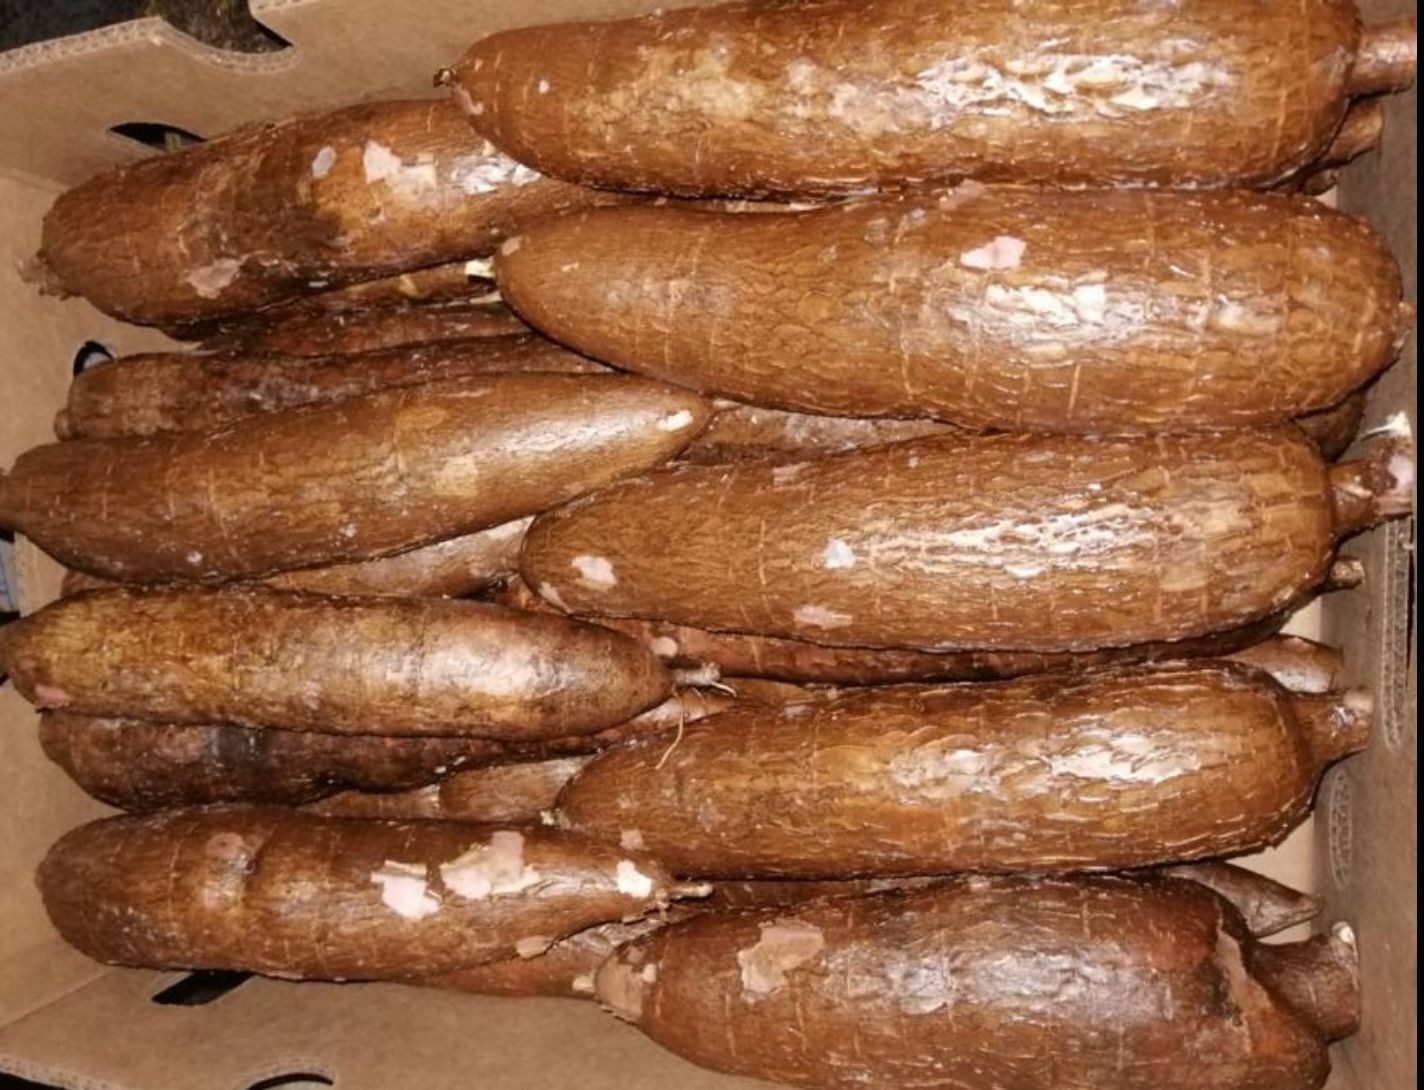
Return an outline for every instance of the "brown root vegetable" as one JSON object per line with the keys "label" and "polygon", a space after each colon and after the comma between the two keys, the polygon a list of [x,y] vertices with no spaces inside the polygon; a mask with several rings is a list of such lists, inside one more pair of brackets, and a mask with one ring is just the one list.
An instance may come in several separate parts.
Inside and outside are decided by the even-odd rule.
{"label": "brown root vegetable", "polygon": [[1295,422],[1317,447],[1326,461],[1334,461],[1341,457],[1354,441],[1357,435],[1364,415],[1366,399],[1364,392],[1358,391],[1334,407],[1296,417]]}
{"label": "brown root vegetable", "polygon": [[711,414],[707,403],[687,392],[622,375],[504,374],[381,391],[328,405],[264,414],[213,431],[63,442],[34,448],[21,456],[0,484],[0,524],[22,531],[67,566],[124,582],[222,582],[391,554],[509,522],[661,463],[679,452]]}
{"label": "brown root vegetable", "polygon": [[1322,900],[1300,892],[1246,868],[1219,861],[1208,861],[1159,869],[1161,873],[1171,877],[1187,879],[1207,887],[1232,904],[1241,915],[1251,934],[1257,937],[1266,937],[1315,918],[1321,912]]}
{"label": "brown root vegetable", "polygon": [[1327,765],[1364,747],[1372,707],[1367,693],[1291,694],[1253,667],[1219,662],[937,687],[905,686],[774,708],[743,706],[687,728],[675,748],[653,740],[604,753],[578,773],[558,801],[565,826],[605,842],[642,843],[677,874],[747,878],[844,878],[978,871],[1121,869],[1245,852],[1275,843],[1306,815],[1320,775]]}
{"label": "brown root vegetable", "polygon": [[[264,586],[334,595],[379,595],[427,597],[459,597],[479,592],[515,572],[521,540],[532,519],[528,517],[384,558],[281,573],[265,578]],[[71,570],[63,577],[62,594],[68,596],[87,590],[111,588],[123,584]]]}
{"label": "brown root vegetable", "polygon": [[204,350],[304,357],[346,355],[445,342],[462,342],[481,338],[526,333],[530,328],[506,306],[495,304],[466,305],[394,306],[360,311],[325,313],[263,313],[202,332],[197,341]]}
{"label": "brown root vegetable", "polygon": [[453,774],[447,778],[412,789],[389,792],[351,791],[313,803],[307,810],[329,816],[414,820],[446,820],[479,823],[538,824],[541,814],[552,809],[561,789],[591,757],[569,756],[542,761],[496,765]]}
{"label": "brown root vegetable", "polygon": [[1333,137],[1353,93],[1399,81],[1372,73],[1393,64],[1375,39],[1362,40],[1359,16],[1351,0],[1271,0],[1244,8],[1237,0],[1187,0],[1165,12],[1132,0],[1080,0],[1064,7],[1002,0],[804,0],[772,5],[741,3],[677,10],[614,22],[557,24],[508,30],[477,41],[455,68],[456,96],[476,130],[516,158],[550,175],[591,185],[685,195],[789,196],[857,193],[950,178],[1072,185],[1257,187],[1277,182],[1314,160]]}
{"label": "brown root vegetable", "polygon": [[[631,480],[537,518],[524,539],[520,570],[526,583],[559,608],[580,615],[642,617],[703,629],[742,631],[833,645],[965,650],[1081,651],[1203,636],[1261,620],[1286,608],[1327,578],[1336,539],[1411,509],[1413,448],[1405,436],[1381,437],[1357,461],[1327,467],[1297,428],[1263,432],[1114,440],[1010,434],[911,441],[790,466],[687,466]],[[646,549],[643,527],[659,526],[657,549]]]}
{"label": "brown root vegetable", "polygon": [[503,753],[499,744],[481,739],[438,737],[410,738],[245,728],[240,726],[160,723],[131,719],[96,718],[49,710],[41,716],[40,740],[46,754],[91,796],[123,810],[140,811],[229,802],[299,805],[345,790],[401,792],[425,784],[469,763],[483,763]]}
{"label": "brown root vegetable", "polygon": [[57,842],[39,868],[38,881],[51,920],[64,939],[92,958],[115,964],[165,968],[236,969],[290,977],[373,979],[421,977],[506,958],[602,922],[640,917],[671,898],[700,890],[675,884],[657,864],[640,854],[601,847],[551,830],[502,830],[450,823],[408,823],[326,818],[280,808],[216,807],[106,819],[74,830]]}
{"label": "brown root vegetable", "polygon": [[624,199],[540,177],[473,135],[453,104],[422,100],[368,103],[241,130],[227,137],[109,170],[59,197],[45,218],[40,259],[63,287],[115,316],[145,324],[172,325],[251,311],[287,298],[487,252],[526,218]]}
{"label": "brown root vegetable", "polygon": [[146,354],[112,360],[81,372],[71,384],[66,407],[57,415],[55,430],[59,439],[98,438],[212,429],[253,415],[317,404],[331,403],[382,390],[506,373],[606,374],[609,369],[534,335],[511,335],[383,350],[346,356],[308,357],[245,355]]}
{"label": "brown root vegetable", "polygon": [[1095,434],[1147,434],[1264,426],[1335,404],[1389,364],[1412,320],[1393,257],[1366,224],[1309,198],[1286,194],[1101,191],[1058,192],[970,185],[955,190],[920,192],[783,215],[740,216],[658,207],[608,209],[538,221],[504,244],[495,264],[501,292],[522,317],[555,340],[617,366],[743,402],[805,412],[855,416],[932,417],[972,428]]}
{"label": "brown root vegetable", "polygon": [[1386,22],[1366,29],[1351,72],[1350,87],[1352,93],[1360,96],[1405,90],[1415,82],[1417,61],[1417,27],[1415,17],[1409,16]]}
{"label": "brown root vegetable", "polygon": [[960,429],[936,421],[824,416],[743,405],[736,405],[720,410],[708,426],[681,455],[681,461],[702,464],[722,464],[749,461],[791,462],[927,436],[959,434]]}
{"label": "brown root vegetable", "polygon": [[1197,884],[1174,879],[1104,876],[1087,878],[967,877],[920,890],[735,914],[701,914],[627,943],[597,972],[598,1000],[667,1048],[705,1067],[825,1090],[867,1087],[945,1090],[984,1086],[1031,1090],[1089,1087],[1126,1090],[1318,1090],[1330,1070],[1325,1041],[1354,1032],[1359,1016],[1358,957],[1348,927],[1329,938],[1278,946],[1258,945],[1229,904]]}
{"label": "brown root vegetable", "polygon": [[222,723],[335,733],[407,735],[466,735],[521,743],[603,731],[666,699],[673,680],[653,653],[619,632],[562,618],[517,612],[482,603],[430,598],[338,598],[261,588],[230,588],[221,590],[113,589],[69,597],[0,629],[0,664],[20,693],[37,705],[83,715],[139,718],[180,723]]}
{"label": "brown root vegetable", "polygon": [[[640,640],[666,661],[701,661],[714,665],[742,696],[749,678],[770,678],[793,683],[855,686],[934,681],[996,680],[1038,673],[1075,672],[1105,666],[1231,657],[1265,668],[1287,687],[1299,691],[1323,691],[1333,687],[1339,671],[1339,652],[1308,640],[1274,635],[1290,616],[1283,610],[1261,620],[1200,637],[1091,651],[1041,653],[1026,651],[924,651],[915,649],[830,647],[808,641],[701,629],[659,621],[630,618],[599,618],[599,623]],[[511,608],[559,613],[517,578],[509,580],[495,595],[495,600]],[[1352,557],[1334,561],[1325,589],[1344,589],[1358,584]]]}
{"label": "brown root vegetable", "polygon": [[649,918],[626,923],[620,922],[604,924],[578,932],[551,945],[547,950],[530,957],[515,957],[459,970],[419,981],[423,985],[470,993],[515,997],[544,996],[587,999],[593,997],[595,975],[600,966],[620,947],[664,925],[661,919]]}

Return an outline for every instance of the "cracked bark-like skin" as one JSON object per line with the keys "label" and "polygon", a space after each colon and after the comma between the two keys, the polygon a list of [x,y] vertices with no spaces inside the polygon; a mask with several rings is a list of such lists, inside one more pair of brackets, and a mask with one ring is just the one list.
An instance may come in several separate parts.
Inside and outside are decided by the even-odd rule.
{"label": "cracked bark-like skin", "polygon": [[551,175],[593,185],[685,195],[795,196],[854,193],[950,178],[1072,185],[1220,187],[1273,185],[1316,158],[1330,143],[1348,105],[1362,26],[1350,0],[1276,0],[1244,6],[1237,0],[1186,0],[1165,7],[1131,0],[793,0],[698,7],[605,23],[571,23],[513,29],[477,41],[456,67],[456,96],[476,130],[517,159]]}
{"label": "cracked bark-like skin", "polygon": [[[1385,451],[1329,468],[1296,428],[1264,432],[1111,440],[1061,436],[1000,435],[911,441],[792,466],[688,466],[626,481],[536,518],[522,546],[521,573],[525,583],[565,611],[592,616],[632,616],[705,629],[739,631],[832,645],[963,650],[1084,651],[1208,635],[1261,620],[1285,609],[1328,577],[1335,539],[1409,508],[1411,455]],[[646,549],[641,527],[659,526],[657,549]]]}
{"label": "cracked bark-like skin", "polygon": [[535,328],[585,354],[625,368],[750,404],[830,415],[937,418],[971,428],[1074,433],[1150,434],[1264,426],[1337,403],[1388,365],[1414,316],[1402,303],[1398,268],[1383,243],[1364,223],[1301,195],[1122,191],[1062,192],[970,186],[875,198],[818,210],[750,216],[650,206],[599,210],[538,221],[505,243],[495,261],[503,297]]}
{"label": "cracked bark-like skin", "polygon": [[1359,1012],[1357,957],[1352,943],[1339,938],[1271,947],[1255,943],[1231,905],[1190,881],[1102,876],[1091,878],[964,878],[912,893],[835,900],[734,915],[701,914],[628,943],[599,971],[599,1000],[667,1048],[705,1067],[823,1090],[967,1090],[1317,1090],[1330,1071],[1325,1041],[1355,1031]]}
{"label": "cracked bark-like skin", "polygon": [[0,630],[0,662],[18,691],[33,703],[79,714],[201,724],[222,723],[335,733],[407,735],[465,735],[520,742],[594,733],[619,724],[666,699],[673,679],[653,653],[622,634],[563,618],[521,613],[482,603],[430,598],[338,598],[261,588],[230,588],[218,590],[120,589],[89,592],[57,602]]}
{"label": "cracked bark-like skin", "polygon": [[785,411],[748,405],[735,405],[720,410],[705,430],[683,451],[679,461],[698,464],[722,464],[753,461],[785,463],[923,437],[962,434],[956,426],[936,421],[830,416]]}
{"label": "cracked bark-like skin", "polygon": [[688,392],[621,375],[503,374],[380,391],[334,403],[263,414],[210,431],[63,442],[29,449],[0,482],[0,524],[21,531],[70,568],[125,582],[222,582],[393,554],[512,521],[664,462],[689,442],[712,412],[708,403]]}
{"label": "cracked bark-like skin", "polygon": [[564,826],[615,844],[631,834],[678,874],[749,878],[842,878],[981,871],[1122,869],[1241,853],[1274,844],[1306,816],[1323,768],[1365,745],[1370,717],[1365,693],[1292,695],[1253,667],[1222,662],[1106,671],[1077,678],[1050,676],[936,687],[906,686],[775,708],[739,707],[687,728],[675,748],[654,740],[604,753],[579,772],[558,800]]}
{"label": "cracked bark-like skin", "polygon": [[317,357],[289,357],[260,354],[200,355],[176,353],[142,354],[105,362],[78,374],[70,386],[66,407],[57,415],[55,431],[60,439],[111,437],[212,429],[253,415],[316,404],[327,404],[386,389],[506,373],[599,374],[610,369],[535,335],[513,334],[390,349],[358,354]]}
{"label": "cracked bark-like skin", "polygon": [[[506,785],[508,773],[495,773],[496,766],[519,766],[564,758],[575,760],[636,737],[666,731],[730,707],[734,699],[724,694],[687,689],[625,722],[598,732],[524,741],[454,736],[394,737],[384,734],[331,733],[96,717],[47,710],[41,718],[40,738],[46,753],[88,794],[120,809],[137,811],[228,802],[298,805],[313,803],[311,810],[332,815],[410,819],[495,820],[473,817],[471,807],[440,809],[447,792],[435,797],[424,788],[450,776],[455,800],[482,799],[480,784]],[[491,769],[491,777],[455,785],[465,770]],[[536,809],[497,820],[539,822]],[[497,802],[512,815],[511,798],[506,792]]]}
{"label": "cracked bark-like skin", "polygon": [[[462,597],[485,589],[516,572],[520,546],[532,516],[391,556],[364,561],[279,573],[261,581],[265,586],[333,595],[364,595],[434,597]],[[87,590],[112,588],[124,584],[69,570],[62,581],[62,594],[67,596]]]}
{"label": "cracked bark-like skin", "polygon": [[349,311],[284,313],[266,312],[200,330],[177,330],[178,339],[195,341],[203,350],[215,352],[298,356],[302,357],[347,355],[395,348],[527,333],[530,327],[503,304],[451,305],[401,305]]}
{"label": "cracked bark-like skin", "polygon": [[[562,937],[601,922],[643,916],[678,891],[664,870],[644,855],[604,848],[552,830],[519,830],[522,864],[538,873],[528,888],[480,897],[464,897],[441,880],[440,867],[489,842],[493,829],[453,823],[410,823],[330,819],[279,808],[215,807],[116,817],[82,826],[58,840],[38,869],[38,882],[51,920],[64,939],[90,957],[113,964],[162,968],[234,969],[298,978],[400,979],[445,972],[515,955],[515,944],[528,936]],[[374,874],[391,863],[415,864],[424,870],[429,894],[439,901],[434,911],[415,919],[386,903]],[[650,880],[646,897],[621,891],[614,870],[625,859]]]}
{"label": "cracked bark-like skin", "polygon": [[220,139],[104,172],[59,197],[45,218],[40,258],[61,286],[114,316],[145,324],[172,325],[246,312],[301,294],[486,253],[526,218],[623,199],[540,177],[473,135],[456,106],[443,100],[368,103],[244,129]]}
{"label": "cracked bark-like skin", "polygon": [[[993,680],[1039,673],[1078,672],[1103,666],[1236,656],[1291,679],[1287,686],[1298,691],[1325,691],[1339,675],[1338,652],[1311,641],[1274,635],[1289,618],[1289,611],[1282,611],[1257,621],[1205,636],[1092,651],[1049,652],[964,650],[935,652],[906,648],[831,647],[807,641],[733,632],[718,632],[654,620],[600,617],[597,622],[641,641],[666,660],[714,664],[725,679],[767,678],[796,684],[877,685],[909,682]],[[492,599],[510,608],[559,613],[516,576],[496,591]]]}

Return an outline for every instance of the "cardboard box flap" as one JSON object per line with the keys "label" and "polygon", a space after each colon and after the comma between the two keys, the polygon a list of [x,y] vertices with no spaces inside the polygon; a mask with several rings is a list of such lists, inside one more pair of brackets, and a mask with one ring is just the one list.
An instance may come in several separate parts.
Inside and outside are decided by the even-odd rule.
{"label": "cardboard box flap", "polygon": [[395,5],[382,0],[252,0],[252,15],[292,45],[279,53],[237,54],[205,45],[156,18],[141,19],[0,54],[0,79],[8,105],[0,114],[0,167],[74,185],[102,168],[141,158],[152,150],[111,130],[115,125],[146,123],[178,128],[206,139],[250,123],[358,101],[433,96],[433,74],[456,59],[477,38],[496,30],[537,21],[616,18],[664,7],[685,6],[687,0],[546,0],[530,5],[488,0],[430,0]]}

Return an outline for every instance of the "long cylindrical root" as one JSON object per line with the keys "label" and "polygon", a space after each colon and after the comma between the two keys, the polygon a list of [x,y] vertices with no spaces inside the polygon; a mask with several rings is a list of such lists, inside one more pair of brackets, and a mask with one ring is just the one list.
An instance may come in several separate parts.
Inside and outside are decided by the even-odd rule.
{"label": "long cylindrical root", "polygon": [[1343,655],[1338,650],[1312,640],[1290,636],[1276,636],[1226,657],[1260,668],[1271,674],[1284,687],[1298,693],[1327,693],[1336,688],[1343,670]]}
{"label": "long cylindrical root", "polygon": [[1303,942],[1284,944],[1253,944],[1245,950],[1252,972],[1300,1016],[1331,1041],[1355,1033],[1359,1026],[1361,1009],[1358,950],[1355,934],[1348,924],[1336,923],[1328,935],[1319,935]]}
{"label": "long cylindrical root", "polygon": [[1211,889],[1230,903],[1240,912],[1252,935],[1259,938],[1275,934],[1287,928],[1314,918],[1321,911],[1322,903],[1318,898],[1298,891],[1258,873],[1229,863],[1213,861],[1165,868],[1161,872],[1173,877],[1188,879]]}
{"label": "long cylindrical root", "polygon": [[1415,82],[1417,61],[1417,27],[1415,17],[1406,17],[1368,28],[1363,35],[1349,82],[1349,90],[1352,95],[1365,95],[1406,89]]}
{"label": "long cylindrical root", "polygon": [[1414,467],[1415,451],[1412,432],[1404,413],[1397,413],[1372,439],[1359,458],[1332,466],[1329,472],[1335,511],[1335,533],[1341,538],[1360,532],[1388,520],[1409,515],[1413,512]]}
{"label": "long cylindrical root", "polygon": [[1322,769],[1332,763],[1364,749],[1368,743],[1372,723],[1374,702],[1370,693],[1363,689],[1352,689],[1337,693],[1296,693],[1291,696],[1292,709],[1304,732],[1318,765]]}

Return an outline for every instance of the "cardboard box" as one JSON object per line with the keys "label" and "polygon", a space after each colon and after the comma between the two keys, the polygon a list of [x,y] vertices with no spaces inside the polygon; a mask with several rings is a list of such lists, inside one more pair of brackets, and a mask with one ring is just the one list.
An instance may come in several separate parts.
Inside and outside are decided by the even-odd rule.
{"label": "cardboard box", "polygon": [[[103,812],[40,754],[31,708],[5,685],[0,699],[0,1071],[66,1087],[192,1090],[333,1084],[345,1090],[581,1088],[585,1090],[730,1090],[764,1084],[712,1074],[685,1064],[588,1004],[569,1001],[484,999],[392,985],[293,984],[255,978],[205,1006],[164,1006],[151,1000],[184,974],[109,969],[66,948],[46,921],[30,876],[48,845],[66,830]],[[147,154],[149,149],[109,131],[118,124],[149,121],[209,136],[251,121],[355,101],[432,95],[431,75],[483,33],[522,23],[622,16],[656,7],[655,0],[252,0],[253,14],[293,45],[276,54],[232,55],[201,45],[152,18],[0,54],[0,465],[50,436],[53,413],[62,404],[76,351],[92,340],[119,354],[162,347],[162,335],[105,318],[81,301],[41,297],[21,274],[38,245],[40,219],[55,194],[99,169]],[[1361,1034],[1335,1048],[1334,1090],[1402,1090],[1415,1084],[1415,697],[1413,631],[1413,520],[1356,539],[1347,549],[1367,562],[1367,587],[1331,597],[1293,628],[1346,648],[1351,681],[1375,690],[1380,721],[1372,748],[1326,777],[1314,822],[1253,865],[1327,898],[1321,924],[1345,918],[1357,926],[1362,950],[1366,1016]],[[1384,145],[1347,170],[1339,191],[1340,205],[1365,216],[1388,237],[1403,267],[1406,298],[1415,299],[1415,95],[1390,97]],[[1367,426],[1415,405],[1414,339],[1372,393]],[[13,556],[21,606],[32,610],[55,595],[59,568],[20,540]],[[1414,11],[1408,0],[1365,0],[1369,21]]]}

